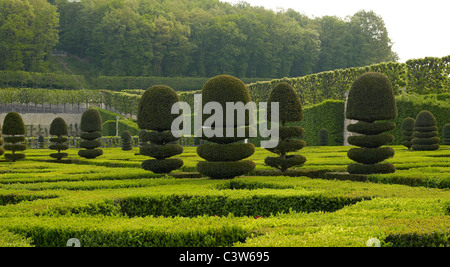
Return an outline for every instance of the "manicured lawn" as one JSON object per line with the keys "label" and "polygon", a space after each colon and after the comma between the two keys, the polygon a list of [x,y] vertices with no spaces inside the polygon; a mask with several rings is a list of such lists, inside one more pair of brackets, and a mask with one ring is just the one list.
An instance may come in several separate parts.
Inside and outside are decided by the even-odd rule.
{"label": "manicured lawn", "polygon": [[68,151],[73,164],[49,163],[51,150],[26,150],[27,160],[14,163],[0,161],[0,246],[66,246],[67,239],[78,238],[83,246],[251,246],[255,247],[278,246],[351,246],[364,247],[370,238],[378,238],[383,246],[450,246],[450,147],[442,146],[440,150],[427,152],[407,151],[404,147],[394,146],[397,155],[388,161],[394,163],[398,170],[394,174],[355,176],[345,174],[347,164],[351,162],[346,155],[350,147],[307,147],[297,152],[308,159],[304,166],[283,175],[264,165],[264,158],[271,154],[259,147],[251,159],[258,163],[255,172],[232,180],[212,180],[195,174],[198,157],[194,148],[186,148],[181,157],[185,164],[183,168],[166,177],[140,169],[140,163],[149,157],[134,154],[139,150],[104,149],[104,155],[94,160],[88,160],[78,157],[75,148]]}

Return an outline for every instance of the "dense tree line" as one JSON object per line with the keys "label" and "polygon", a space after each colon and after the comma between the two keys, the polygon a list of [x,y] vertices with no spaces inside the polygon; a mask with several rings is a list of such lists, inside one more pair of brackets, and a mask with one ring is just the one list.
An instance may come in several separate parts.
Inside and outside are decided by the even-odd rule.
{"label": "dense tree line", "polygon": [[[78,3],[61,0],[0,0],[2,7],[0,11],[0,54],[0,69],[15,70],[34,70],[45,67],[43,63],[48,52],[59,41],[56,48],[89,60],[97,75],[114,76],[180,76],[209,77],[221,74],[228,74],[240,77],[293,77],[332,69],[362,66],[385,61],[394,61],[398,58],[391,48],[391,43],[383,20],[372,11],[361,11],[345,19],[333,17],[310,18],[291,9],[276,12],[242,2],[234,5],[216,0],[82,0]],[[24,35],[17,39],[19,33]]]}

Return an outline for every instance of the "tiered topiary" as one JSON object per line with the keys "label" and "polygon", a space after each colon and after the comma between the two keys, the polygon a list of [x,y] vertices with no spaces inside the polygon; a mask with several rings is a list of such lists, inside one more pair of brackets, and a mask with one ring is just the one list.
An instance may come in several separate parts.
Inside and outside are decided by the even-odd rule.
{"label": "tiered topiary", "polygon": [[321,129],[319,132],[319,145],[322,146],[328,146],[329,140],[329,134],[327,129]]}
{"label": "tiered topiary", "polygon": [[446,123],[448,124],[445,124],[442,130],[443,142],[444,145],[450,145],[450,123]]}
{"label": "tiered topiary", "polygon": [[410,150],[412,146],[412,142],[414,131],[414,129],[415,119],[408,117],[403,120],[401,128],[402,132],[403,142],[402,140],[402,145],[408,148],[408,150]]}
{"label": "tiered topiary", "polygon": [[80,148],[85,148],[85,150],[79,150],[78,155],[87,159],[94,159],[102,155],[103,155],[103,150],[97,147],[101,147],[101,141],[97,139],[102,136],[102,119],[100,114],[98,110],[94,109],[87,109],[83,114],[81,120],[80,128],[82,132],[80,136],[82,140],[80,144]]}
{"label": "tiered topiary", "polygon": [[268,157],[265,159],[265,163],[270,166],[278,169],[284,172],[290,168],[303,165],[306,161],[306,158],[300,155],[287,155],[287,153],[294,152],[300,150],[307,145],[303,139],[304,129],[298,126],[286,126],[286,123],[293,122],[298,122],[303,120],[303,111],[300,99],[292,86],[284,82],[276,85],[271,92],[268,101],[268,118],[270,118],[271,110],[271,102],[279,103],[279,121],[281,125],[279,128],[279,144],[274,148],[266,149],[271,152],[279,155],[279,157]]}
{"label": "tiered topiary", "polygon": [[128,151],[132,150],[132,137],[129,131],[125,130],[126,131],[123,131],[121,135],[122,149],[124,151]]}
{"label": "tiered topiary", "polygon": [[142,162],[141,167],[146,170],[161,174],[167,174],[182,167],[184,163],[180,158],[170,158],[183,152],[183,147],[176,142],[179,138],[174,137],[171,131],[172,122],[179,115],[175,114],[171,114],[171,107],[180,100],[177,94],[171,87],[163,85],[155,85],[145,91],[141,98],[138,109],[137,121],[139,128],[148,131],[140,133],[141,141],[140,154],[155,158],[155,159],[146,160]]}
{"label": "tiered topiary", "polygon": [[414,131],[415,131],[413,140],[412,141],[412,149],[416,151],[431,151],[439,149],[440,138],[436,136],[438,136],[438,128],[436,124],[436,120],[432,113],[428,111],[424,110],[419,113],[415,121]]}
{"label": "tiered topiary", "polygon": [[14,162],[16,161],[25,159],[26,155],[22,153],[15,153],[18,151],[26,151],[26,145],[22,143],[25,141],[25,126],[23,121],[21,117],[18,113],[14,112],[10,112],[5,116],[2,131],[3,135],[5,135],[4,139],[5,143],[4,149],[7,151],[11,151],[13,153],[9,154],[9,153],[5,154],[5,158],[10,161]]}
{"label": "tiered topiary", "polygon": [[[197,149],[197,154],[207,161],[202,161],[197,164],[197,170],[202,174],[213,179],[230,179],[245,174],[254,170],[255,164],[252,160],[244,160],[254,154],[255,150],[255,146],[250,143],[237,143],[249,137],[249,118],[247,112],[244,120],[244,124],[240,125],[237,118],[235,118],[233,130],[234,132],[234,137],[227,136],[226,126],[227,102],[236,103],[241,101],[244,105],[251,101],[250,95],[248,90],[244,83],[239,79],[235,77],[227,75],[219,75],[208,80],[204,85],[202,89],[202,103],[203,107],[210,102],[216,102],[220,104],[223,111],[223,121],[224,125],[211,125],[216,132],[222,131],[222,137],[218,136],[207,137],[203,134],[201,138],[212,143],[202,144]],[[244,129],[244,136],[238,136],[238,129]],[[207,119],[204,115],[203,122]]]}
{"label": "tiered topiary", "polygon": [[38,147],[39,149],[43,149],[45,146],[45,139],[43,135],[39,135],[38,140]]}
{"label": "tiered topiary", "polygon": [[[395,152],[392,148],[383,146],[394,141],[393,135],[385,133],[396,128],[394,122],[387,122],[384,120],[391,120],[396,118],[398,113],[391,82],[384,74],[370,72],[362,75],[355,80],[350,90],[347,103],[346,118],[359,121],[357,123],[349,125],[347,129],[351,132],[362,134],[358,136],[350,136],[348,139],[349,144],[360,147],[349,150],[348,157],[357,163],[348,165],[348,173],[353,174],[390,173],[395,173],[395,165],[388,163],[380,163],[385,160],[394,156]],[[381,120],[386,122],[375,122]]]}
{"label": "tiered topiary", "polygon": [[58,153],[56,153],[50,154],[50,157],[57,159],[55,160],[60,160],[64,158],[68,157],[68,153],[61,153],[61,150],[65,151],[70,147],[67,145],[68,137],[67,139],[68,132],[68,128],[66,123],[63,118],[57,117],[52,122],[50,126],[50,135],[55,136],[57,137],[53,137],[49,140],[53,144],[49,146],[49,149],[58,151]]}

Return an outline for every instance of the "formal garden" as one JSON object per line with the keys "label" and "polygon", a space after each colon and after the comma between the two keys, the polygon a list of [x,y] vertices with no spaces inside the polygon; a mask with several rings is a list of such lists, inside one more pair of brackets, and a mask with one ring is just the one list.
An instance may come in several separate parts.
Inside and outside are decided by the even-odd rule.
{"label": "formal garden", "polygon": [[[307,103],[295,84],[285,80],[273,82],[267,94],[260,89],[258,102],[279,103],[279,124],[270,124],[279,129],[279,143],[274,147],[261,147],[264,136],[251,136],[249,118],[245,117],[241,125],[235,124],[231,129],[222,127],[215,121],[210,128],[221,135],[200,137],[187,145],[171,131],[172,122],[179,116],[171,113],[172,105],[182,100],[180,93],[166,85],[156,85],[135,95],[136,119],[131,119],[128,127],[122,127],[114,145],[103,146],[106,110],[90,108],[84,111],[79,124],[78,146],[70,145],[68,126],[62,118],[54,118],[43,146],[31,148],[26,142],[26,128],[19,112],[9,112],[3,120],[0,171],[0,246],[66,246],[68,240],[75,238],[84,246],[221,247],[343,247],[366,247],[369,240],[378,240],[383,247],[449,246],[450,212],[450,145],[448,93],[403,95],[389,76],[380,71],[352,72],[354,79],[348,83],[348,96],[345,100],[329,99],[319,103]],[[221,75],[209,79],[202,87],[203,104],[217,102],[224,106],[226,102],[251,102],[256,93],[248,89],[262,84],[248,86],[233,76]],[[344,119],[352,121],[345,130],[354,134],[343,136]],[[227,130],[235,133],[242,128],[245,135],[230,137]],[[269,107],[267,121],[272,121],[274,115]],[[344,138],[350,146],[343,146]]]}

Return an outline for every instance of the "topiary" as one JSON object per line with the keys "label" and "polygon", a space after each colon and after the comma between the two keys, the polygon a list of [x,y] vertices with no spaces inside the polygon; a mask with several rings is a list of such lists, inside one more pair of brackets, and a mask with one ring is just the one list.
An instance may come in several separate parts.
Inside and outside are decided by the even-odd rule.
{"label": "topiary", "polygon": [[436,136],[438,136],[438,129],[435,118],[432,113],[426,110],[422,110],[417,116],[414,127],[414,137],[412,141],[412,149],[416,151],[430,151],[439,149],[440,138]]}
{"label": "topiary", "polygon": [[446,123],[448,124],[445,124],[442,130],[443,142],[444,145],[450,145],[450,123]]}
{"label": "topiary", "polygon": [[132,150],[132,139],[131,135],[129,131],[126,130],[122,132],[121,136],[122,146],[122,150],[127,151]]}
{"label": "topiary", "polygon": [[138,111],[137,120],[138,125],[142,130],[140,134],[140,154],[154,158],[156,159],[146,160],[142,162],[141,167],[146,170],[162,174],[167,174],[182,167],[184,163],[181,159],[177,158],[171,159],[170,158],[183,152],[183,147],[175,142],[180,138],[175,138],[171,131],[172,122],[179,115],[171,113],[172,106],[179,101],[178,95],[171,87],[163,85],[155,85],[145,91],[140,100]]}
{"label": "topiary", "polygon": [[306,161],[306,158],[300,155],[287,156],[287,153],[294,152],[299,150],[306,146],[306,144],[302,139],[305,130],[301,127],[292,127],[286,126],[286,123],[299,121],[303,120],[303,111],[300,99],[292,86],[284,82],[276,85],[271,92],[268,101],[268,114],[271,114],[271,103],[279,103],[279,118],[281,125],[278,145],[274,148],[266,149],[271,152],[279,155],[279,157],[267,157],[265,160],[265,164],[278,169],[284,172],[290,168],[303,165]]}
{"label": "topiary", "polygon": [[80,128],[82,132],[80,136],[82,140],[80,143],[80,147],[86,150],[79,150],[78,155],[87,159],[93,159],[103,155],[103,150],[97,148],[101,146],[101,141],[97,140],[102,136],[102,119],[100,114],[97,109],[87,109],[83,114],[81,119]]}
{"label": "topiary", "polygon": [[410,150],[412,146],[412,142],[414,131],[414,129],[415,119],[408,117],[403,120],[401,128],[402,132],[403,142],[402,140],[402,145],[408,148],[408,150]]}
{"label": "topiary", "polygon": [[25,151],[27,146],[23,143],[25,140],[25,126],[23,121],[21,117],[18,113],[14,112],[10,112],[5,116],[3,125],[2,132],[6,137],[4,137],[5,144],[4,149],[13,153],[9,154],[5,154],[5,158],[10,161],[14,162],[18,160],[22,160],[25,159],[26,155],[22,153],[15,153],[18,151]]}
{"label": "topiary", "polygon": [[50,135],[55,136],[57,137],[50,138],[50,142],[53,144],[49,146],[49,149],[59,151],[56,153],[50,154],[50,157],[60,160],[63,158],[68,157],[68,153],[61,153],[61,150],[66,150],[69,148],[67,144],[68,138],[67,139],[68,132],[68,128],[66,123],[63,118],[57,117],[52,122],[50,126]]}
{"label": "topiary", "polygon": [[43,135],[39,135],[38,140],[38,147],[39,149],[43,149],[45,146],[45,139]]}
{"label": "topiary", "polygon": [[[384,147],[380,147],[394,141],[393,135],[383,133],[395,129],[395,123],[385,121],[395,119],[398,115],[396,103],[391,83],[385,75],[380,73],[368,72],[358,77],[351,86],[347,102],[346,113],[346,118],[359,121],[359,122],[349,125],[347,129],[351,132],[361,134],[361,136],[350,136],[347,141],[352,145],[362,147],[350,149],[347,154],[350,159],[357,162],[356,164],[350,164],[347,169],[350,174],[392,173],[395,172],[395,166],[389,163],[380,163],[387,159],[393,157],[395,153],[392,148]],[[384,122],[375,122],[382,119]]]}
{"label": "topiary", "polygon": [[[197,149],[198,155],[207,161],[202,161],[197,164],[197,170],[202,174],[214,179],[230,179],[244,174],[253,171],[256,165],[252,160],[244,160],[254,154],[255,150],[255,146],[250,143],[235,143],[249,137],[249,114],[246,112],[243,124],[239,124],[236,118],[233,125],[234,137],[227,136],[226,128],[222,125],[212,125],[214,129],[222,132],[222,136],[207,137],[203,134],[201,138],[212,143],[200,145]],[[208,80],[204,85],[202,89],[202,109],[207,103],[216,102],[221,105],[223,112],[223,116],[222,120],[225,125],[227,112],[232,112],[227,107],[226,103],[233,103],[242,102],[244,105],[252,101],[248,90],[245,84],[239,79],[235,77],[227,75],[219,75]],[[243,136],[237,136],[237,130],[243,128],[244,132]],[[203,123],[208,118],[203,117]]]}
{"label": "topiary", "polygon": [[322,146],[328,146],[329,136],[328,130],[326,129],[321,129],[319,132],[319,145]]}

